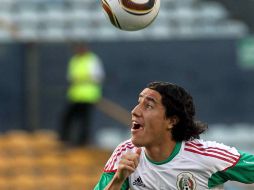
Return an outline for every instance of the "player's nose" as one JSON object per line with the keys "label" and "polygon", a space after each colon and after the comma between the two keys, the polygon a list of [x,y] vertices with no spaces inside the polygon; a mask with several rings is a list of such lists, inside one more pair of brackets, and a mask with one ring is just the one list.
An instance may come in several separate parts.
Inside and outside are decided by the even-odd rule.
{"label": "player's nose", "polygon": [[136,105],[131,112],[132,116],[136,116],[137,117],[141,116],[142,111],[141,110],[139,105]]}

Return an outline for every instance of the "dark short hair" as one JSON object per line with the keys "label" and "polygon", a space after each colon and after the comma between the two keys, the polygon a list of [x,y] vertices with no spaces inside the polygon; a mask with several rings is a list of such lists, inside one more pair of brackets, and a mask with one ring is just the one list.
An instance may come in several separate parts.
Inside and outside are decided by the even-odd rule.
{"label": "dark short hair", "polygon": [[176,116],[179,118],[179,122],[172,128],[172,138],[176,141],[185,141],[200,138],[200,134],[204,132],[207,128],[207,124],[203,123],[199,121],[195,121],[195,108],[192,96],[183,88],[175,84],[167,82],[152,82],[147,85],[148,88],[159,92],[162,98],[162,103],[165,108],[165,114],[166,118],[170,118],[172,116]]}

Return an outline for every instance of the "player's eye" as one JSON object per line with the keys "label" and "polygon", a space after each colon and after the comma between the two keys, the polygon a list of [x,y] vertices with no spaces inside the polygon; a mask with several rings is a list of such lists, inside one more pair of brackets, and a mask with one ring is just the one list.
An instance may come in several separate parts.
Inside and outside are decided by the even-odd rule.
{"label": "player's eye", "polygon": [[152,107],[154,106],[148,103],[147,105],[146,103],[146,108],[150,109],[154,108]]}

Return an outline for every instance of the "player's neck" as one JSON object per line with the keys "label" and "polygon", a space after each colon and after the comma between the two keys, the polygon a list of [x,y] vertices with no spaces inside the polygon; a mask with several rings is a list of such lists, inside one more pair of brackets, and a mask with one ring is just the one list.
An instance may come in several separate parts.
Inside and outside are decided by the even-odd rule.
{"label": "player's neck", "polygon": [[173,151],[175,147],[176,143],[175,141],[169,141],[168,143],[164,143],[160,145],[156,145],[147,147],[145,147],[146,156],[151,160],[157,162],[161,162],[168,159],[171,154]]}

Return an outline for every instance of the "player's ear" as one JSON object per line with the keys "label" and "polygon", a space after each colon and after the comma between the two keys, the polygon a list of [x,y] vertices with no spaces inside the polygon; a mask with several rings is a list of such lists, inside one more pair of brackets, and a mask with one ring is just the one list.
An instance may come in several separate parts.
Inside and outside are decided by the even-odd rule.
{"label": "player's ear", "polygon": [[172,129],[179,121],[179,117],[175,115],[173,116],[171,116],[168,120],[169,124],[168,122],[168,129]]}

